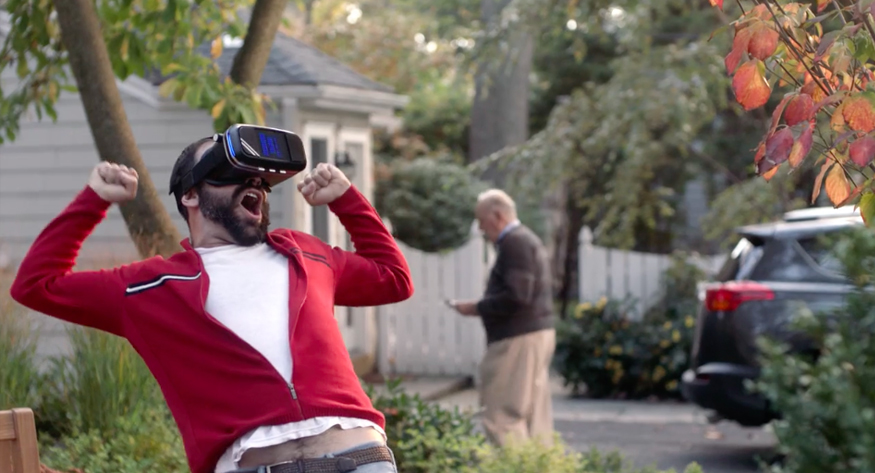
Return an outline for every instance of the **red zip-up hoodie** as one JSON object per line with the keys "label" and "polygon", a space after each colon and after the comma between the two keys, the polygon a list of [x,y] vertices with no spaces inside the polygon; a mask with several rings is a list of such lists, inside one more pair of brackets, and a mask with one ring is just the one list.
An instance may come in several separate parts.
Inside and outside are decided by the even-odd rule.
{"label": "red zip-up hoodie", "polygon": [[350,234],[356,253],[330,247],[314,236],[285,229],[272,230],[266,239],[271,247],[288,257],[291,286],[289,297],[290,344],[295,367],[291,380],[284,379],[264,356],[208,314],[204,307],[210,283],[199,254],[184,239],[182,251],[167,259],[159,256],[116,268],[97,271],[72,271],[82,243],[105,217],[110,205],[89,187],[85,187],[58,217],[54,218],[36,239],[19,268],[10,295],[22,305],[52,317],[102,330],[126,338],[147,364],[159,384],[180,431],[191,470],[195,473],[211,473],[224,450],[243,434],[259,426],[294,422],[318,416],[346,416],[370,420],[384,427],[386,419],[372,406],[356,375],[334,315],[334,305],[369,306],[399,302],[412,296],[413,287],[407,262],[373,207],[354,186],[328,206]]}

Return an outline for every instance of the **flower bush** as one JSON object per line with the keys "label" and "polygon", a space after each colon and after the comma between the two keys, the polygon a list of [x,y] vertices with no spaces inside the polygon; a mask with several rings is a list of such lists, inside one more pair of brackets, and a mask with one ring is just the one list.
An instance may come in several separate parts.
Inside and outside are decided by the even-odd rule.
{"label": "flower bush", "polygon": [[696,282],[704,278],[702,271],[687,261],[689,256],[679,252],[672,257],[672,264],[663,277],[663,298],[638,320],[630,316],[632,300],[610,300],[602,298],[595,302],[585,301],[577,305],[571,314],[559,323],[557,329],[557,345],[554,366],[575,394],[598,398],[643,398],[655,396],[661,398],[680,398],[679,382],[683,372],[688,366],[695,324],[694,316],[697,305]]}

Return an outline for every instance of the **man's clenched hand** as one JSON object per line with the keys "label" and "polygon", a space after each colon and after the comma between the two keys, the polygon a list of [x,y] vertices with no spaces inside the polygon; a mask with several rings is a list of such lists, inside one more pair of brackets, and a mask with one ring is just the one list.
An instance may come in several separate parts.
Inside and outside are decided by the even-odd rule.
{"label": "man's clenched hand", "polygon": [[135,169],[119,164],[106,162],[102,162],[93,169],[87,184],[103,199],[112,203],[119,203],[131,200],[136,197],[138,185],[138,174]]}
{"label": "man's clenched hand", "polygon": [[313,169],[301,180],[297,186],[298,190],[302,193],[305,199],[310,205],[315,206],[329,204],[342,195],[350,188],[351,184],[348,178],[335,165],[324,163],[320,163]]}

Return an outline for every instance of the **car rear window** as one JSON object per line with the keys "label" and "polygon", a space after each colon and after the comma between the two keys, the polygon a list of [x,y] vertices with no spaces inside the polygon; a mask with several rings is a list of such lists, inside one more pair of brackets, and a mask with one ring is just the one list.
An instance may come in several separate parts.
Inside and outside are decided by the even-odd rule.
{"label": "car rear window", "polygon": [[763,248],[762,250],[763,241],[758,239],[742,237],[735,246],[724,264],[718,272],[717,276],[717,280],[721,282],[736,280],[748,279],[753,269],[762,256]]}
{"label": "car rear window", "polygon": [[798,240],[790,238],[780,238],[759,240],[754,238],[741,238],[718,274],[719,281],[744,280],[799,282],[841,282],[843,279],[841,275],[842,269],[840,263],[831,251],[828,241],[821,236],[813,236]]}

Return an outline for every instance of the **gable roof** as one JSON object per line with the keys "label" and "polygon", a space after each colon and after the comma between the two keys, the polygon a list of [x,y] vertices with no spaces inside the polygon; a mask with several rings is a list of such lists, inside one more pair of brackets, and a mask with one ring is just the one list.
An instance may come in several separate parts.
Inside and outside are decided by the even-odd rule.
{"label": "gable roof", "polygon": [[[358,89],[394,93],[393,87],[372,80],[360,74],[338,60],[307,44],[278,31],[273,44],[268,61],[263,72],[260,85],[333,85]],[[239,47],[225,47],[216,62],[223,77],[230,73],[235,54],[239,51]],[[146,77],[153,85],[159,85],[169,78],[156,72]],[[207,43],[198,48],[198,52],[206,56],[210,55],[210,44]]]}

